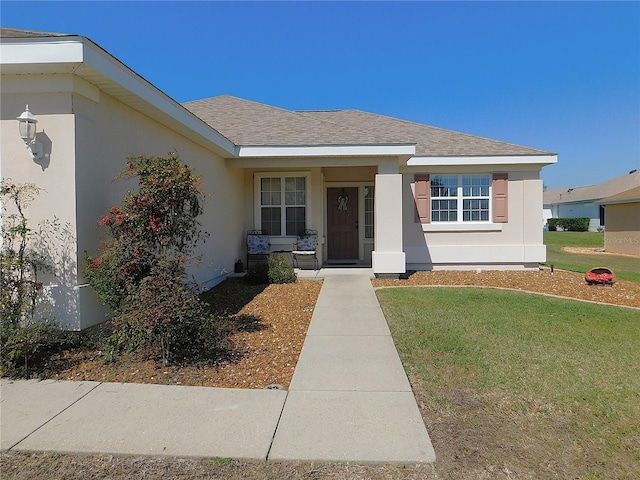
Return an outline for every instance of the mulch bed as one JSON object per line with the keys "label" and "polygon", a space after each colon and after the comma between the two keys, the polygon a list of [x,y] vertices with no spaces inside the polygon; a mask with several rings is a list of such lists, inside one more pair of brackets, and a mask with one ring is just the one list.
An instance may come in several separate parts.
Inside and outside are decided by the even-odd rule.
{"label": "mulch bed", "polygon": [[[212,354],[214,361],[207,364],[175,364],[165,368],[158,359],[141,354],[121,355],[113,362],[105,362],[101,351],[93,349],[73,349],[51,357],[42,371],[42,376],[64,380],[73,380],[188,385],[231,388],[248,388],[261,389],[274,383],[288,389],[301,350],[322,283],[318,281],[299,281],[293,284],[252,286],[239,279],[231,279],[209,291],[206,298],[215,308],[215,312],[226,320],[229,332],[226,348]],[[374,287],[425,286],[470,286],[507,288],[611,304],[640,308],[640,283],[618,281],[611,287],[587,285],[582,274],[556,270],[553,275],[548,268],[538,271],[446,271],[416,272],[401,280],[373,280]]]}
{"label": "mulch bed", "polygon": [[112,362],[105,362],[101,351],[86,348],[70,350],[53,356],[44,367],[43,376],[63,380],[73,380],[187,385],[232,388],[263,388],[271,384],[280,384],[287,390],[300,353],[322,283],[317,281],[299,281],[293,284],[273,285],[250,285],[239,279],[230,279],[206,293],[206,299],[214,308],[214,312],[226,320],[228,335],[225,348],[212,354],[213,362],[197,364],[175,364],[168,367],[162,366],[162,362],[143,354],[126,354],[119,356]]}
{"label": "mulch bed", "polygon": [[505,288],[564,297],[595,302],[640,308],[640,283],[624,281],[618,281],[612,286],[587,285],[583,274],[572,272],[555,270],[553,274],[549,268],[533,271],[503,271],[489,270],[477,272],[461,271],[444,271],[416,272],[401,280],[377,279],[373,281],[374,287],[423,286],[468,286]]}

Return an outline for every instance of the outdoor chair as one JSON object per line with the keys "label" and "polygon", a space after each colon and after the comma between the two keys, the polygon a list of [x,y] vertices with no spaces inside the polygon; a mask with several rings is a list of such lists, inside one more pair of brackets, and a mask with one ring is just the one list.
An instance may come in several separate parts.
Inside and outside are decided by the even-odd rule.
{"label": "outdoor chair", "polygon": [[317,230],[306,229],[303,235],[297,236],[297,241],[292,252],[294,267],[299,268],[298,259],[299,256],[306,258],[313,258],[315,270],[318,270],[319,264],[317,256],[318,236]]}
{"label": "outdoor chair", "polygon": [[247,233],[247,269],[250,270],[250,260],[253,259],[260,263],[266,263],[270,252],[270,248],[269,237],[265,231],[261,230],[249,230]]}

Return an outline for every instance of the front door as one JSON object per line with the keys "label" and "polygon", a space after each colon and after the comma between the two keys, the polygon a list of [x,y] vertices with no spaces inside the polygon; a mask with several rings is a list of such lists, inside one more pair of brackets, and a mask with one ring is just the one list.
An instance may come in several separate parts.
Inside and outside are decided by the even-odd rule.
{"label": "front door", "polygon": [[327,227],[328,259],[359,259],[358,213],[358,187],[341,188],[327,188]]}

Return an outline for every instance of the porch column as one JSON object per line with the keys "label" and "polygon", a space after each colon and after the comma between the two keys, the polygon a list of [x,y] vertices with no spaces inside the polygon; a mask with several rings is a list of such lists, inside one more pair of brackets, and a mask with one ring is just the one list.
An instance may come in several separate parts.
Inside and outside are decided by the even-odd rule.
{"label": "porch column", "polygon": [[372,254],[372,265],[374,273],[381,276],[397,276],[406,271],[406,265],[405,254],[403,250],[402,223],[402,175],[398,173],[378,173],[375,177],[375,231],[374,250]]}

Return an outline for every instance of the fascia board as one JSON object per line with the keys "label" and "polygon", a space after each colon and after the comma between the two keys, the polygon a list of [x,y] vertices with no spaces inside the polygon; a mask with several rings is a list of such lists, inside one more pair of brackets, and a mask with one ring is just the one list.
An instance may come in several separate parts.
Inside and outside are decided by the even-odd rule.
{"label": "fascia board", "polygon": [[329,145],[307,146],[241,146],[237,149],[239,158],[246,157],[276,157],[280,158],[287,157],[345,157],[374,156],[378,157],[385,156],[409,157],[415,154],[415,144],[401,144],[399,145]]}
{"label": "fascia board", "polygon": [[554,205],[577,205],[584,204],[585,206],[589,206],[593,205],[598,204],[601,199],[599,198],[594,198],[590,199],[580,199],[576,200],[558,201],[549,204]]}
{"label": "fascia board", "polygon": [[189,112],[170,97],[139,75],[89,40],[83,39],[85,43],[85,50],[84,65],[79,69],[78,74],[83,77],[82,68],[89,67],[143,100],[166,115],[187,127],[192,131],[214,143],[228,155],[234,155],[236,147],[232,142]]}
{"label": "fascia board", "polygon": [[84,55],[84,51],[82,43],[78,41],[79,36],[72,40],[64,40],[52,42],[32,41],[27,42],[23,39],[18,42],[7,42],[5,39],[0,45],[0,63],[2,64],[3,70],[11,66],[25,65],[58,64],[79,64],[83,61]]}
{"label": "fascia board", "polygon": [[602,199],[598,201],[595,201],[596,204],[601,205],[611,205],[618,204],[635,203],[639,203],[640,201],[640,197],[632,197],[628,198],[612,200]]}
{"label": "fascia board", "polygon": [[379,166],[383,164],[393,163],[398,168],[398,157],[362,156],[355,157],[351,156],[320,156],[308,157],[289,156],[287,157],[250,157],[230,158],[226,159],[227,165],[234,168],[256,168],[263,169],[286,168],[292,169],[322,167],[338,167]]}
{"label": "fascia board", "polygon": [[[103,88],[110,87],[110,94],[184,135],[188,137],[196,135],[213,144],[218,153],[225,157],[236,155],[236,146],[225,137],[183,107],[170,97],[94,43],[83,37],[66,37],[62,40],[40,39],[32,39],[0,44],[0,61],[2,65],[3,73],[72,73],[92,84],[101,83]],[[142,101],[131,102],[133,96]]]}
{"label": "fascia board", "polygon": [[489,164],[494,165],[515,165],[520,164],[543,165],[548,165],[557,163],[557,155],[525,155],[521,156],[453,156],[449,157],[423,156],[414,157],[408,160],[407,166],[432,166],[436,165],[459,166],[468,166],[485,165]]}

